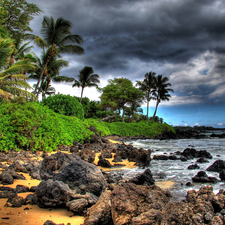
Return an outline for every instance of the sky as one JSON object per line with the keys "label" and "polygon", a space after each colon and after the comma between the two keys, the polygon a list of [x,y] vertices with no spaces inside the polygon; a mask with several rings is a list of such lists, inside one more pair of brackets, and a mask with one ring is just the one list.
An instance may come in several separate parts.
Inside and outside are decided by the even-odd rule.
{"label": "sky", "polygon": [[[69,68],[62,69],[60,75],[76,78],[83,66],[91,66],[100,77],[100,87],[107,86],[107,80],[119,77],[126,77],[134,83],[138,80],[143,80],[146,73],[152,71],[158,74],[168,77],[174,91],[171,95],[170,101],[160,103],[156,115],[163,118],[168,124],[176,126],[202,126],[225,127],[225,0],[219,0],[156,0],[63,0],[27,0],[27,2],[36,4],[43,12],[32,20],[30,24],[34,34],[41,36],[40,30],[43,16],[51,16],[55,19],[62,17],[73,22],[72,33],[81,35],[85,41],[82,45],[86,53],[82,55],[63,55],[63,59],[70,61]],[[52,83],[58,93],[80,96],[81,89],[72,87],[72,83],[64,83],[58,84]],[[94,100],[99,100],[100,93],[94,88],[87,88],[84,92],[84,96]],[[154,114],[155,103],[153,100],[150,104],[150,116]],[[37,55],[42,51],[36,47],[34,50]],[[147,106],[144,102],[143,107]]]}

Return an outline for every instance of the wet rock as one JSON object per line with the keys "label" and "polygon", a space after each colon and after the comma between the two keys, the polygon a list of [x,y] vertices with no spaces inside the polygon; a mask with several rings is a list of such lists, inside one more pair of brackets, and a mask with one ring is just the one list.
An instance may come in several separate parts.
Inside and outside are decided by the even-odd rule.
{"label": "wet rock", "polygon": [[85,218],[84,225],[94,225],[98,224],[105,225],[113,225],[113,223],[111,213],[111,201],[110,197],[111,193],[107,191],[106,191],[102,193],[97,202],[97,203],[87,210],[87,217]]}
{"label": "wet rock", "polygon": [[154,155],[153,158],[155,160],[167,160],[170,158],[166,155]]}
{"label": "wet rock", "polygon": [[202,150],[198,151],[196,149],[192,148],[187,148],[180,154],[183,155],[185,157],[187,158],[185,159],[201,158],[201,157],[205,158],[212,159],[212,155],[208,152],[206,150]]}
{"label": "wet rock", "polygon": [[114,225],[125,224],[131,224],[132,218],[136,217],[145,212],[149,211],[151,208],[156,210],[160,209],[168,203],[170,199],[162,189],[154,185],[148,187],[142,186],[138,186],[133,183],[125,183],[115,187],[111,195],[111,203],[112,201],[111,211]]}
{"label": "wet rock", "polygon": [[181,156],[180,159],[182,161],[187,161],[187,158],[185,156]]}
{"label": "wet rock", "polygon": [[204,172],[206,171],[199,171],[196,176],[195,175],[192,179],[193,182],[204,183],[209,183],[207,182],[212,183],[217,183],[219,180],[214,177],[210,177]]}
{"label": "wet rock", "polygon": [[185,157],[187,158],[185,159],[190,159],[197,158],[197,150],[192,148],[187,148],[180,154],[183,155]]}
{"label": "wet rock", "polygon": [[98,167],[94,165],[84,161],[77,156],[73,153],[72,155],[59,152],[55,154],[47,157],[43,160],[42,165],[40,172],[41,178],[44,180],[52,179],[55,181],[61,181],[65,184],[67,184],[71,190],[75,190],[77,194],[84,194],[88,192],[92,193],[97,196],[100,196],[105,189],[106,183],[104,178],[101,172]]}
{"label": "wet rock", "polygon": [[212,164],[212,165],[207,168],[207,171],[220,172],[225,169],[225,161],[223,160],[218,160],[216,161]]}
{"label": "wet rock", "polygon": [[129,180],[129,182],[130,182],[134,183],[138,185],[142,185],[149,186],[155,184],[155,181],[152,176],[150,169],[146,169],[142,174],[138,175],[135,177]]}
{"label": "wet rock", "polygon": [[187,169],[193,170],[194,169],[199,169],[200,167],[196,164],[191,164],[193,165],[189,165]]}
{"label": "wet rock", "polygon": [[211,154],[205,150],[199,150],[201,151],[197,151],[197,156],[201,158],[213,159],[211,158],[213,158]]}
{"label": "wet rock", "polygon": [[225,181],[225,170],[222,170],[219,174],[219,179],[220,177],[221,181]]}
{"label": "wet rock", "polygon": [[195,162],[203,163],[207,163],[210,162],[206,159],[202,157],[200,158]]}
{"label": "wet rock", "polygon": [[29,187],[22,185],[17,185],[15,189],[16,194],[17,193],[20,193],[29,192]]}
{"label": "wet rock", "polygon": [[188,182],[187,181],[186,186],[190,187],[194,185],[190,182]]}

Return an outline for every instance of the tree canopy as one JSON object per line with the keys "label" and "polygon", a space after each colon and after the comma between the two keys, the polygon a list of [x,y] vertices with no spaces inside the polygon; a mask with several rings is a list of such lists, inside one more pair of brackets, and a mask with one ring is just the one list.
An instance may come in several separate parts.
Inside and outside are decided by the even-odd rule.
{"label": "tree canopy", "polygon": [[113,111],[119,110],[118,114],[120,114],[121,109],[123,110],[122,115],[122,121],[124,122],[125,109],[125,105],[132,102],[134,98],[134,97],[140,99],[144,96],[143,92],[133,86],[132,81],[126,78],[114,78],[116,79],[111,80],[113,79],[108,80],[109,84],[101,89],[99,89],[102,93],[102,94],[100,98],[102,107],[106,108],[110,108]]}

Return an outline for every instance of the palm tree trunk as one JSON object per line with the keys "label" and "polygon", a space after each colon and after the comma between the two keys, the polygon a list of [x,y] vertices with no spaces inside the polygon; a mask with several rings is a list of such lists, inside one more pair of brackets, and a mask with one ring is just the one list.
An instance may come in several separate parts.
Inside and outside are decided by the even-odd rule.
{"label": "palm tree trunk", "polygon": [[124,122],[125,109],[124,105],[123,107],[122,110],[123,108],[122,118],[122,122]]}
{"label": "palm tree trunk", "polygon": [[146,122],[148,125],[148,120],[149,108],[149,101],[147,99],[147,122]]}
{"label": "palm tree trunk", "polygon": [[55,54],[55,44],[53,43],[51,48],[48,54],[48,56],[45,64],[44,65],[43,69],[40,76],[34,92],[34,96],[37,92],[37,99],[38,97],[39,92],[38,94],[37,91],[39,87],[41,81],[46,68],[50,60]]}
{"label": "palm tree trunk", "polygon": [[82,100],[82,99],[84,87],[82,87],[81,95],[80,102],[81,104]]}
{"label": "palm tree trunk", "polygon": [[[50,61],[51,57],[50,55],[48,58],[49,59],[47,59],[42,71],[39,78],[38,82],[34,91],[34,96],[35,94],[38,98],[39,91],[38,93],[37,91],[39,87],[41,81],[44,73],[49,61]],[[37,92],[37,95],[36,94]]]}
{"label": "palm tree trunk", "polygon": [[160,102],[161,101],[157,100],[155,111],[153,117],[153,124],[155,121],[155,117],[157,110],[158,106]]}

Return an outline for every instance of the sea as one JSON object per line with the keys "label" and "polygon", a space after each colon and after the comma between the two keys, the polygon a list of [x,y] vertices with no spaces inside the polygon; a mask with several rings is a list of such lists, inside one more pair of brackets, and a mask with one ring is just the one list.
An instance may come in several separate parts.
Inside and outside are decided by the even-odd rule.
{"label": "sea", "polygon": [[[209,136],[213,133],[216,134],[220,134],[225,133],[225,130],[216,130],[210,131],[208,130],[200,134],[205,135],[205,138],[199,139],[172,139],[164,140],[146,139],[142,139],[132,140],[125,143],[128,144],[132,144],[134,147],[153,150],[151,156],[158,155],[163,155],[161,154],[169,155],[177,151],[183,152],[182,151],[187,148],[193,148],[197,150],[205,150],[209,152],[214,157],[211,159],[206,159],[210,162],[204,163],[197,163],[200,168],[199,169],[191,170],[187,169],[188,166],[196,163],[197,159],[187,160],[188,161],[172,160],[151,160],[149,168],[156,182],[165,181],[171,181],[175,184],[169,189],[173,196],[173,200],[181,200],[185,198],[187,191],[194,189],[197,191],[203,186],[208,185],[213,186],[214,193],[217,194],[220,189],[225,189],[225,182],[211,183],[193,183],[193,186],[189,187],[185,184],[188,182],[192,182],[192,178],[200,171],[204,171],[208,174],[206,175],[216,177],[219,181],[219,173],[211,172],[205,170],[217,160],[225,160],[225,138],[212,138]],[[123,171],[123,175],[124,179],[128,179],[137,175],[143,172],[146,168],[135,168]]]}

